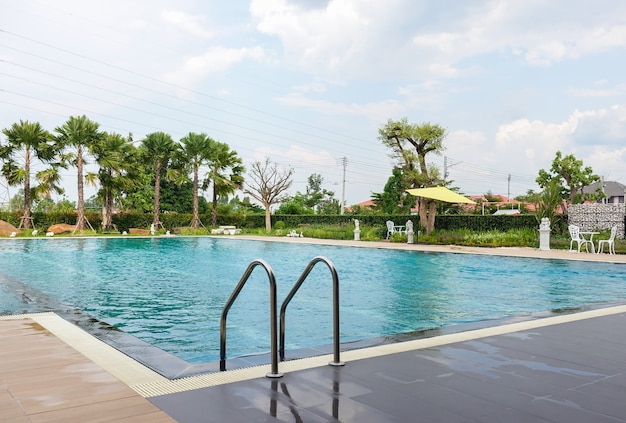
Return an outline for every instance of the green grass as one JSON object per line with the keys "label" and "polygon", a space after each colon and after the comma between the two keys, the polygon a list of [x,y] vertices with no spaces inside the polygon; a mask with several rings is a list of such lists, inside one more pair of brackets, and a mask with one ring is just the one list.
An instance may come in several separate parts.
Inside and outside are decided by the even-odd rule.
{"label": "green grass", "polygon": [[448,231],[434,231],[428,235],[420,235],[418,241],[421,243],[447,245],[456,245],[486,247],[539,247],[538,231],[533,229],[514,229],[506,232],[498,231],[473,232],[468,230]]}
{"label": "green grass", "polygon": [[[242,230],[242,234],[264,236],[286,236],[293,230],[300,234],[304,237],[323,239],[354,240],[354,225],[302,225],[297,227],[286,227],[278,229],[274,228],[270,233],[267,233],[264,228],[247,228]],[[360,226],[360,239],[363,241],[376,241],[381,239],[381,227],[366,227]]]}

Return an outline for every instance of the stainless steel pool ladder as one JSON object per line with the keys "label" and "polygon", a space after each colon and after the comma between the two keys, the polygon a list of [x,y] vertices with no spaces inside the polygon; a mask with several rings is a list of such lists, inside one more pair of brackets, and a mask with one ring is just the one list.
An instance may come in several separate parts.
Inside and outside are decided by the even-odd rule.
{"label": "stainless steel pool ladder", "polygon": [[[262,266],[265,270],[268,276],[270,287],[270,337],[271,372],[265,375],[270,378],[278,378],[283,376],[278,371],[277,337],[277,329],[276,320],[277,312],[276,289],[276,279],[272,268],[267,262],[261,259],[256,259],[249,264],[223,309],[220,321],[220,371],[226,371],[226,326],[227,314],[255,267]],[[339,310],[339,282],[337,272],[333,263],[325,257],[319,256],[311,260],[307,267],[298,280],[294,285],[281,306],[280,319],[280,359],[284,360],[285,319],[285,315],[287,306],[311,271],[318,262],[323,262],[329,267],[333,280],[333,320],[334,342],[334,360],[328,365],[337,366],[345,365],[340,360]]]}
{"label": "stainless steel pool ladder", "polygon": [[271,372],[265,376],[272,378],[278,378],[283,376],[278,372],[276,319],[277,313],[276,286],[276,279],[272,268],[267,262],[261,259],[256,259],[250,263],[228,300],[222,311],[220,323],[220,371],[226,371],[226,322],[228,311],[234,302],[256,266],[262,266],[268,275],[270,287],[270,301],[271,351]]}
{"label": "stainless steel pool ladder", "polygon": [[326,264],[331,272],[333,284],[333,330],[334,340],[333,351],[334,359],[328,364],[334,366],[341,366],[345,364],[340,361],[340,330],[339,307],[339,280],[336,268],[330,260],[322,256],[317,256],[311,260],[307,267],[293,287],[281,305],[280,316],[280,343],[279,352],[281,361],[284,361],[285,343],[285,320],[286,308],[314,267],[318,262],[322,262]]}

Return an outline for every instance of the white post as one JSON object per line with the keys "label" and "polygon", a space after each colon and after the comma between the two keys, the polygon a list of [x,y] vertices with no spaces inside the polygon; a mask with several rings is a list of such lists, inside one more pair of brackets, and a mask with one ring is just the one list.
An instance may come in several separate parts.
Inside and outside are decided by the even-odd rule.
{"label": "white post", "polygon": [[542,218],[541,221],[539,230],[540,234],[540,243],[539,250],[545,251],[550,250],[550,222],[548,218]]}

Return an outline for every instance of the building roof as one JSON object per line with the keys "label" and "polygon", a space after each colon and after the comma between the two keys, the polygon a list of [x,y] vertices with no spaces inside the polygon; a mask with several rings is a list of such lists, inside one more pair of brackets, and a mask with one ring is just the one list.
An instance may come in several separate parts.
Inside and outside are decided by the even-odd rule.
{"label": "building roof", "polygon": [[626,185],[615,181],[603,181],[602,183],[598,182],[590,185],[587,187],[583,188],[583,193],[595,193],[602,185],[604,192],[608,198],[615,197],[624,197],[626,190]]}

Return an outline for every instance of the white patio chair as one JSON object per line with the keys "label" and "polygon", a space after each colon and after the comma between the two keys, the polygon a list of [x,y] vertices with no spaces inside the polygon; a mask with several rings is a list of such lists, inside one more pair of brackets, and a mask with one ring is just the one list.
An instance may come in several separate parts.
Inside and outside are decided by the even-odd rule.
{"label": "white patio chair", "polygon": [[387,230],[387,234],[386,239],[388,239],[396,232],[394,222],[389,220],[386,222]]}
{"label": "white patio chair", "polygon": [[593,243],[589,240],[588,240],[581,236],[579,227],[575,225],[569,225],[568,228],[571,237],[570,246],[570,251],[572,251],[573,243],[576,242],[578,249],[577,251],[580,252],[582,246],[585,246],[585,250],[589,253],[589,246],[591,246],[591,252],[596,252]]}
{"label": "white patio chair", "polygon": [[609,252],[609,254],[615,254],[614,240],[617,232],[617,225],[616,225],[611,228],[611,233],[609,239],[599,240],[598,243],[598,253],[602,253],[605,244],[607,245]]}

